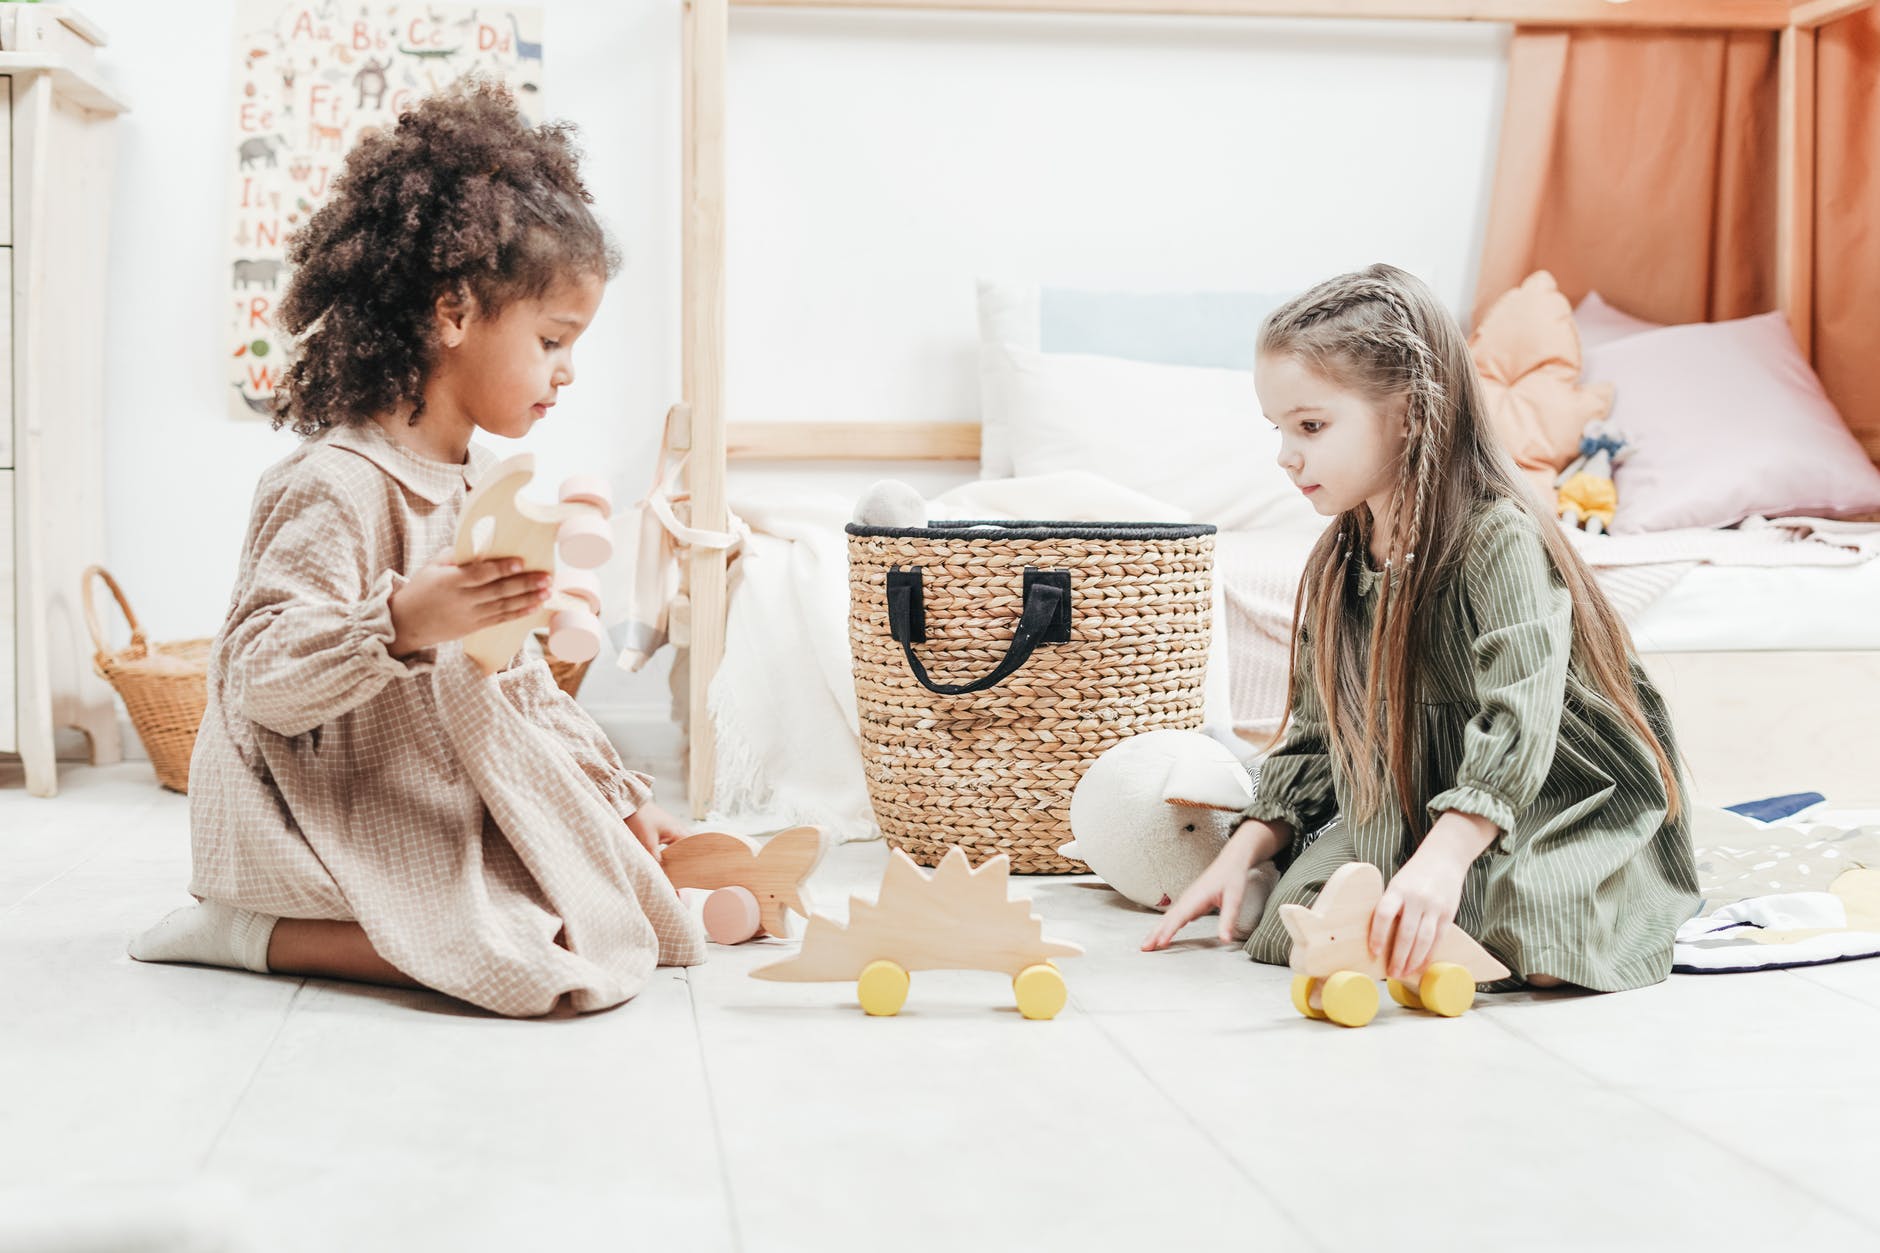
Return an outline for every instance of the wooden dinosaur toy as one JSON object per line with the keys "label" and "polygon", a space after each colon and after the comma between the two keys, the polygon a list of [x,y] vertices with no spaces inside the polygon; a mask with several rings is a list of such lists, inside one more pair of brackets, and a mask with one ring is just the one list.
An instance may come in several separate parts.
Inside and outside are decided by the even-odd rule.
{"label": "wooden dinosaur toy", "polygon": [[[1292,903],[1280,905],[1280,919],[1291,937],[1292,1001],[1302,1015],[1351,1027],[1365,1026],[1374,1017],[1379,1003],[1375,981],[1387,976],[1383,957],[1371,957],[1366,939],[1384,886],[1380,870],[1368,862],[1354,861],[1333,872],[1311,909]],[[1398,1004],[1448,1017],[1460,1016],[1472,1005],[1476,984],[1505,978],[1511,972],[1465,932],[1451,923],[1439,935],[1415,989],[1389,978],[1389,993]]]}
{"label": "wooden dinosaur toy", "polygon": [[853,897],[846,927],[820,914],[810,916],[799,955],[752,971],[753,978],[814,982],[856,979],[861,1007],[872,1016],[892,1016],[905,1004],[912,970],[993,970],[1011,975],[1019,1010],[1027,1019],[1051,1019],[1067,1003],[1066,983],[1049,958],[1081,955],[1080,946],[1043,938],[1041,919],[1031,913],[1029,899],[1008,899],[1009,857],[996,856],[974,871],[962,849],[952,848],[930,877],[899,849],[893,850],[875,904]]}
{"label": "wooden dinosaur toy", "polygon": [[534,456],[521,454],[496,464],[473,488],[458,524],[454,559],[459,563],[493,557],[521,557],[524,570],[555,573],[557,548],[565,565],[547,602],[533,614],[476,631],[464,638],[463,650],[488,675],[506,667],[531,631],[546,625],[549,651],[564,662],[586,662],[598,654],[601,636],[599,580],[591,572],[611,557],[611,498],[604,481],[590,475],[573,476],[563,483],[557,505],[544,506],[521,499],[517,493],[534,477]]}
{"label": "wooden dinosaur toy", "polygon": [[825,856],[829,839],[819,827],[803,826],[781,831],[760,845],[757,841],[726,833],[703,832],[679,840],[662,851],[661,865],[674,887],[684,894],[695,891],[706,894],[698,902],[709,939],[721,944],[739,944],[762,933],[781,938],[786,934],[786,910],[807,918],[810,914],[804,884]]}

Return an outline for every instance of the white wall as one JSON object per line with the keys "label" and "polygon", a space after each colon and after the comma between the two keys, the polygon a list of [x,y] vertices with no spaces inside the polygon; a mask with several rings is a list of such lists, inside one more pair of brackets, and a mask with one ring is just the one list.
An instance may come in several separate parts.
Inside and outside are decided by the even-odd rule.
{"label": "white wall", "polygon": [[[976,414],[971,280],[980,273],[1098,287],[1290,288],[1380,258],[1417,268],[1459,309],[1472,288],[1502,97],[1506,29],[1461,25],[751,11],[732,17],[729,186],[729,408],[734,419],[965,419]],[[210,634],[225,607],[254,479],[294,438],[229,418],[221,368],[232,0],[201,0],[186,11],[141,0],[82,0],[81,9],[108,32],[107,73],[135,110],[123,120],[110,247],[107,410],[109,559],[155,635]],[[581,126],[589,181],[629,260],[578,355],[579,382],[531,441],[550,483],[577,468],[600,468],[627,502],[644,488],[660,415],[679,392],[679,0],[547,0],[546,109]],[[583,696],[598,711],[664,704],[664,663],[637,677],[595,671]]]}

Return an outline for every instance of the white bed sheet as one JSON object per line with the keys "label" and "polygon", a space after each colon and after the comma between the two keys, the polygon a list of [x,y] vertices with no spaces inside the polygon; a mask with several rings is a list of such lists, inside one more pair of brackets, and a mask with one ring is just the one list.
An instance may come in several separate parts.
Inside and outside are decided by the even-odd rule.
{"label": "white bed sheet", "polygon": [[1729,566],[1697,564],[1644,609],[1631,626],[1635,644],[1641,652],[1880,650],[1880,559],[1847,566]]}

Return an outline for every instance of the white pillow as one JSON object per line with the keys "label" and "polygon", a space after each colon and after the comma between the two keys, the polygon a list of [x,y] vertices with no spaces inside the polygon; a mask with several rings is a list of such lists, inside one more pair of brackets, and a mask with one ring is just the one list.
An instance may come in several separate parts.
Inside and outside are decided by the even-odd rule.
{"label": "white pillow", "polygon": [[1145,363],[1109,357],[1039,352],[1007,344],[998,367],[983,374],[988,410],[1004,415],[1012,475],[1021,477],[1071,471],[1088,471],[1186,511],[1193,520],[1237,530],[1271,527],[1322,527],[1325,522],[1277,464],[1279,434],[1261,415],[1251,372]]}
{"label": "white pillow", "polygon": [[981,280],[978,284],[979,357],[981,393],[981,435],[980,474],[983,479],[1008,478],[1014,474],[1009,436],[1011,416],[1004,408],[1010,389],[1011,351],[1021,349],[1037,352],[1040,348],[1039,310],[1040,298],[1038,285]]}
{"label": "white pillow", "polygon": [[999,407],[1006,390],[997,375],[1010,368],[1009,349],[1120,358],[1140,362],[1222,369],[1253,369],[1258,328],[1267,314],[1290,297],[1291,292],[1211,290],[1109,291],[980,279],[977,286],[981,371],[981,478],[1010,477],[1009,415]]}

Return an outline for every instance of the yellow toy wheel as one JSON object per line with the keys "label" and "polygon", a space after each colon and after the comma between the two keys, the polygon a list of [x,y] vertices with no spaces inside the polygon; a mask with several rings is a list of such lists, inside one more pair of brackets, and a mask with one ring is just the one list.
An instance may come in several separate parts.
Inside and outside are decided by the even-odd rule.
{"label": "yellow toy wheel", "polygon": [[1067,1004],[1068,994],[1066,985],[1061,973],[1048,962],[1028,966],[1013,978],[1014,992],[1018,1007],[1024,1018],[1034,1020],[1050,1020]]}
{"label": "yellow toy wheel", "polygon": [[1423,1004],[1419,997],[1417,992],[1395,979],[1388,979],[1387,988],[1392,999],[1401,1006],[1412,1009],[1423,1009]]}
{"label": "yellow toy wheel", "polygon": [[1436,963],[1429,966],[1422,975],[1418,992],[1423,1007],[1436,1014],[1447,1017],[1461,1016],[1471,1005],[1475,994],[1475,982],[1465,967],[1454,963]]}
{"label": "yellow toy wheel", "polygon": [[1375,982],[1364,974],[1352,971],[1340,971],[1327,978],[1321,997],[1326,1017],[1339,1025],[1353,1028],[1367,1025],[1375,1015],[1378,1005],[1378,996]]}
{"label": "yellow toy wheel", "polygon": [[1322,1010],[1311,1005],[1311,995],[1318,981],[1304,975],[1295,975],[1292,981],[1291,990],[1292,1001],[1297,1011],[1303,1016],[1311,1019],[1322,1020],[1328,1015]]}
{"label": "yellow toy wheel", "polygon": [[906,1002],[910,981],[908,971],[888,960],[877,960],[868,964],[859,975],[857,986],[858,998],[864,1011],[871,1016],[894,1016]]}

